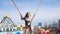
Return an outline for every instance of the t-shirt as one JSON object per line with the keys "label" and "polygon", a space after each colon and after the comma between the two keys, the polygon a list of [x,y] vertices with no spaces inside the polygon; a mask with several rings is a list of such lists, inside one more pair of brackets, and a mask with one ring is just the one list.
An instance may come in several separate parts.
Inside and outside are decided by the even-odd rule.
{"label": "t-shirt", "polygon": [[31,17],[27,18],[26,16],[25,21],[31,21]]}

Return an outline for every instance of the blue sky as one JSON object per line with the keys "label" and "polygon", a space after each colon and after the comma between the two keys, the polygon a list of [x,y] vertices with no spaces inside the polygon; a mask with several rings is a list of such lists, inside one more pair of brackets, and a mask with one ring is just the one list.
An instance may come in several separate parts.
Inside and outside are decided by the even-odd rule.
{"label": "blue sky", "polygon": [[[42,22],[43,24],[48,23],[50,23],[50,21],[56,20],[60,19],[60,0],[43,0],[43,2],[40,7],[39,10],[39,11],[32,22],[32,25],[37,25],[39,23],[37,22]],[[13,21],[15,24],[22,25],[20,24],[24,25],[24,21],[22,21],[21,22],[20,17],[16,9],[12,3],[11,0],[0,0],[0,20],[2,20],[5,15],[9,13],[11,17],[10,17]],[[17,5],[21,11],[22,15],[24,16],[28,10],[32,15],[33,15],[36,9],[37,5],[38,5],[40,0],[14,0]],[[38,19],[38,17],[39,17],[39,18]]]}

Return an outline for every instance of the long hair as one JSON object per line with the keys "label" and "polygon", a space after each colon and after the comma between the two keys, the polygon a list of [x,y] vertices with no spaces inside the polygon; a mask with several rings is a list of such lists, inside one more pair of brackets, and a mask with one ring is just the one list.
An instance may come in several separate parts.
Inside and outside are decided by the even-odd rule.
{"label": "long hair", "polygon": [[26,17],[30,17],[31,16],[30,12],[27,12],[25,16]]}

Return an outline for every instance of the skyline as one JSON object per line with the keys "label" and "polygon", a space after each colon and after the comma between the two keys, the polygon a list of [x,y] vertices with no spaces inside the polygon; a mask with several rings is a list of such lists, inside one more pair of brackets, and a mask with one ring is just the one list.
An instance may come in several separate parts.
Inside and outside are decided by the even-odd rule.
{"label": "skyline", "polygon": [[[33,25],[37,24],[36,22],[38,21],[39,22],[46,22],[47,19],[47,21],[51,19],[53,19],[51,20],[60,19],[60,0],[43,0],[43,3],[41,5],[39,10],[32,23]],[[16,9],[10,0],[0,0],[0,20],[2,20],[5,15],[9,13],[11,16],[11,18],[15,24],[15,21],[17,25],[18,24],[22,25],[20,24],[24,25],[24,21],[22,21],[21,22],[20,17]],[[14,0],[17,5],[21,11],[21,12],[24,17],[27,11],[28,11],[33,15],[36,9],[37,5],[38,5],[40,0]],[[38,18],[39,16],[39,20]],[[45,23],[43,23],[43,24],[44,24]],[[35,23],[35,24],[34,24],[34,23]]]}

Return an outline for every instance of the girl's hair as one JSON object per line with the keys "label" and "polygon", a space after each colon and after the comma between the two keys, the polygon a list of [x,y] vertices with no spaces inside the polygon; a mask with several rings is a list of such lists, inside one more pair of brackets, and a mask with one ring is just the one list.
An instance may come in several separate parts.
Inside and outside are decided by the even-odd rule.
{"label": "girl's hair", "polygon": [[26,17],[30,17],[31,16],[30,12],[27,12],[25,16]]}

